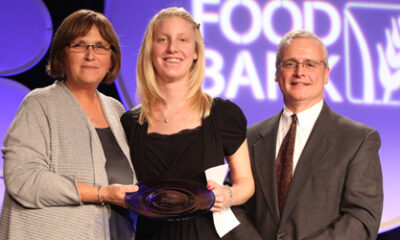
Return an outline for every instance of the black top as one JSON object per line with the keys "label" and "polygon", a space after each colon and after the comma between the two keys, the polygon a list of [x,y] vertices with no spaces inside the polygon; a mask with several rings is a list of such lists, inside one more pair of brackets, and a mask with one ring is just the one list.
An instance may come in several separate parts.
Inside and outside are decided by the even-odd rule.
{"label": "black top", "polygon": [[[229,101],[216,98],[213,103],[210,116],[202,120],[202,125],[194,129],[184,130],[175,134],[167,135],[155,133],[147,133],[148,124],[139,125],[138,118],[141,108],[136,108],[124,114],[121,119],[131,148],[132,160],[139,182],[149,179],[161,177],[169,177],[190,179],[206,185],[205,170],[212,167],[224,164],[224,156],[233,155],[246,138],[246,120],[240,108]],[[135,240],[147,239],[171,239],[175,240],[184,239],[220,239],[216,233],[211,212],[188,220],[172,222],[159,220],[153,220],[139,215]]]}
{"label": "black top", "polygon": [[204,151],[204,147],[201,127],[197,127],[196,129],[184,130],[178,133],[170,135],[164,135],[156,133],[151,133],[147,135],[147,140],[144,144],[145,150],[145,157],[146,161],[139,161],[135,162],[141,170],[143,176],[139,181],[161,177],[169,177],[189,179],[199,182],[205,182],[203,167]]}
{"label": "black top", "polygon": [[[132,184],[133,178],[133,173],[128,161],[118,144],[110,128],[96,128],[97,133],[101,141],[106,159],[106,170],[109,184]],[[113,240],[127,240],[133,239],[133,222],[129,215],[129,211],[119,206],[111,205],[111,215],[109,220],[110,234],[110,238]]]}
{"label": "black top", "polygon": [[110,128],[96,128],[97,133],[101,141],[106,159],[106,170],[109,184],[123,184],[127,185],[133,183],[133,173],[128,161],[118,144]]}

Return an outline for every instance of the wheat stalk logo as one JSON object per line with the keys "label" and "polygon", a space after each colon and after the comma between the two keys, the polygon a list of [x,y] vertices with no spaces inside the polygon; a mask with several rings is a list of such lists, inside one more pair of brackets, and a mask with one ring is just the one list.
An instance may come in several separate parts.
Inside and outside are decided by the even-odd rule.
{"label": "wheat stalk logo", "polygon": [[392,93],[400,88],[400,35],[399,31],[400,25],[400,18],[398,16],[397,23],[395,18],[391,18],[392,26],[391,32],[389,29],[385,29],[386,41],[386,48],[384,52],[382,44],[377,44],[377,48],[379,57],[379,68],[378,72],[380,81],[385,90],[384,89],[383,102],[385,103],[389,103],[391,98]]}

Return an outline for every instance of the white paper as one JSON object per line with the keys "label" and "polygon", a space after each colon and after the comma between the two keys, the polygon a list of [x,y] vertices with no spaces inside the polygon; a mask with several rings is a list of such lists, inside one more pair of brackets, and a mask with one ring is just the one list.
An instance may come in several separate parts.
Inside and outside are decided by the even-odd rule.
{"label": "white paper", "polygon": [[[240,223],[230,208],[220,212],[214,212],[213,215],[214,224],[217,232],[220,238],[240,224]],[[221,185],[223,185],[224,179],[225,179],[228,168],[228,164],[225,164],[210,168],[205,171],[205,173],[207,180],[212,180]]]}

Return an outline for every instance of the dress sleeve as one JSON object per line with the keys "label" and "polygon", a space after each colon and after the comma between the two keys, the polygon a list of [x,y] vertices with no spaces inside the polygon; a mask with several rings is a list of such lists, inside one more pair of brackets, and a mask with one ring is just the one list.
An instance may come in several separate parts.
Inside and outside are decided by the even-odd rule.
{"label": "dress sleeve", "polygon": [[[131,140],[133,140],[135,136],[136,133],[135,132],[139,124],[138,121],[139,121],[140,109],[141,111],[140,107],[136,107],[126,112],[121,116],[120,120],[124,130],[129,143],[130,144],[131,144]],[[130,145],[130,147],[133,147],[133,145]]]}
{"label": "dress sleeve", "polygon": [[216,108],[216,114],[218,115],[222,140],[224,151],[225,156],[229,156],[235,153],[240,146],[246,138],[247,128],[247,121],[241,109],[235,104],[228,100],[222,100],[217,98],[215,99],[217,107]]}
{"label": "dress sleeve", "polygon": [[120,120],[127,138],[129,139],[131,131],[132,131],[132,126],[131,115],[130,111],[128,111],[121,116]]}

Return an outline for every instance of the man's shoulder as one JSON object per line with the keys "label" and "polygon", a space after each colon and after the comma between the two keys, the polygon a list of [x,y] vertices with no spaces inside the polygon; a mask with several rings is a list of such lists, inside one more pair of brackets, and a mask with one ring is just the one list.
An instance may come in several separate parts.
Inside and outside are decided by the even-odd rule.
{"label": "man's shoulder", "polygon": [[269,126],[273,125],[279,121],[279,118],[282,112],[281,110],[280,112],[274,115],[259,122],[252,125],[247,129],[250,131],[258,131],[266,128],[267,127],[271,127]]}
{"label": "man's shoulder", "polygon": [[328,110],[333,118],[334,119],[336,132],[351,136],[358,137],[361,135],[369,134],[372,132],[377,132],[376,130],[369,126],[364,123],[358,121],[336,112],[328,108]]}
{"label": "man's shoulder", "polygon": [[264,129],[271,124],[273,117],[272,117],[265,119],[248,127],[248,131],[249,133],[252,132],[259,132]]}
{"label": "man's shoulder", "polygon": [[277,127],[279,122],[279,118],[281,114],[281,112],[279,112],[279,113],[273,116],[263,120],[248,127],[247,134],[249,141],[251,141],[258,137],[259,136],[263,135],[263,133],[267,131],[273,129],[271,128]]}
{"label": "man's shoulder", "polygon": [[337,121],[338,127],[339,128],[343,130],[345,132],[351,132],[355,133],[364,134],[372,132],[376,132],[377,131],[373,128],[361,122],[351,119],[348,117],[338,114],[339,116]]}

